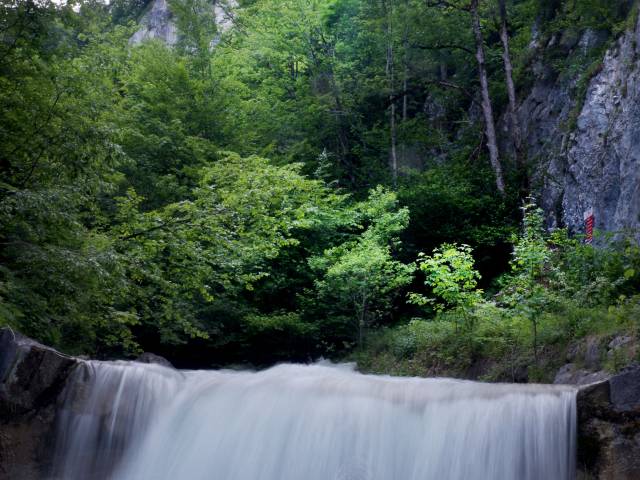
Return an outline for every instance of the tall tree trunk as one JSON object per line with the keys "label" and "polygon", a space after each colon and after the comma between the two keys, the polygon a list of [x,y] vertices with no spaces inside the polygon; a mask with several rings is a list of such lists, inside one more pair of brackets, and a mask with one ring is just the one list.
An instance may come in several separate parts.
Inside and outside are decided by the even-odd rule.
{"label": "tall tree trunk", "polygon": [[478,4],[479,0],[471,0],[470,7],[470,11],[472,18],[472,24],[476,47],[476,55],[482,98],[482,107],[485,123],[485,128],[487,140],[487,146],[490,156],[490,160],[496,179],[496,185],[499,192],[503,194],[505,190],[503,174],[498,152],[496,131],[489,91],[483,40],[478,9]]}
{"label": "tall tree trunk", "polygon": [[364,334],[366,326],[366,321],[368,305],[368,297],[366,287],[363,287],[360,293],[359,301],[357,306],[358,310],[358,344],[359,348],[362,348],[364,344]]}
{"label": "tall tree trunk", "polygon": [[396,109],[395,102],[392,98],[390,117],[391,143],[391,157],[392,179],[394,188],[397,187],[398,171],[397,146],[396,148],[397,140],[397,136],[396,119],[395,121],[396,113]]}
{"label": "tall tree trunk", "polygon": [[513,143],[518,161],[521,161],[521,131],[517,116],[517,101],[514,81],[513,80],[513,67],[511,62],[508,30],[506,4],[506,0],[499,0],[500,22],[500,36],[503,48],[503,58],[507,89],[509,104],[509,108],[510,126]]}
{"label": "tall tree trunk", "polygon": [[448,72],[447,65],[445,61],[441,61],[439,64],[440,80],[445,82],[448,78]]}
{"label": "tall tree trunk", "polygon": [[389,85],[390,117],[390,126],[391,148],[390,159],[392,174],[393,187],[397,187],[398,169],[397,150],[396,146],[397,142],[396,114],[395,93],[395,70],[394,66],[393,35],[393,27],[392,22],[393,18],[393,3],[389,9],[384,1],[386,20],[387,50],[386,67],[386,74],[388,79]]}
{"label": "tall tree trunk", "polygon": [[408,14],[408,2],[405,0],[404,7],[404,19],[403,42],[403,92],[402,115],[402,121],[406,123],[408,116],[408,79],[409,57],[408,59],[409,51],[408,39],[409,33]]}
{"label": "tall tree trunk", "polygon": [[404,68],[403,89],[404,95],[403,93],[402,116],[402,121],[406,123],[408,116],[408,106],[407,83],[408,85],[407,76],[407,70],[408,68],[405,64]]}

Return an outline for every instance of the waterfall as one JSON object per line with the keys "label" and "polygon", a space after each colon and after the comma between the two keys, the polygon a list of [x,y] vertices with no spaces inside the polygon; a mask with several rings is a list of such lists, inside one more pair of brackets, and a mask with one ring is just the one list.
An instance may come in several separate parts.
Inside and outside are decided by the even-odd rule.
{"label": "waterfall", "polygon": [[280,365],[261,372],[211,371],[178,371],[156,365],[119,362],[115,363],[89,362],[78,368],[67,389],[64,406],[60,414],[53,479],[76,480],[378,480],[567,480],[575,478],[576,418],[575,391],[565,386],[489,384],[447,379],[398,378],[358,374],[349,365]]}

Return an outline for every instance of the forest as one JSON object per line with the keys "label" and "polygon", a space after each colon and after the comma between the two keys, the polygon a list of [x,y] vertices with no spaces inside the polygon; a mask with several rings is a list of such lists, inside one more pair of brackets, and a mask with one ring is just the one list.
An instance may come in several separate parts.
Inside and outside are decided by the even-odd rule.
{"label": "forest", "polygon": [[[352,360],[363,370],[404,375],[464,375],[484,361],[483,379],[519,381],[526,367],[528,380],[549,380],[567,346],[590,338],[638,337],[640,325],[640,251],[636,233],[596,231],[593,242],[580,230],[550,224],[540,196],[541,162],[526,155],[525,136],[514,111],[535,82],[536,64],[542,63],[554,78],[571,79],[574,98],[583,98],[590,79],[600,71],[604,52],[636,22],[637,5],[627,0],[246,0],[227,5],[233,26],[221,29],[208,0],[168,0],[179,35],[174,46],[154,38],[137,44],[130,42],[151,2],[145,0],[68,0],[2,0],[0,8],[0,323],[70,354],[104,358],[134,358],[145,350],[161,354],[180,367],[265,366],[284,361]],[[628,348],[606,357],[605,368],[614,371],[639,358],[640,348]],[[605,40],[591,49],[576,48],[581,32],[599,31]],[[566,129],[574,129],[580,104],[578,100]]]}

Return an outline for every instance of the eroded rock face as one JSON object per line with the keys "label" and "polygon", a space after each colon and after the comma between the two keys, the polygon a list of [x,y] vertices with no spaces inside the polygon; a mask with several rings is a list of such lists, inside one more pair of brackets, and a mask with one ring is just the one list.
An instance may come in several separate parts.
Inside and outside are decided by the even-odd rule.
{"label": "eroded rock face", "polygon": [[606,381],[587,386],[580,389],[577,396],[578,416],[578,466],[580,470],[579,478],[589,478],[606,480],[631,480],[640,479],[640,365],[635,365]]}
{"label": "eroded rock face", "polygon": [[613,231],[640,227],[640,109],[640,22],[634,30],[624,35],[611,50],[606,53],[601,70],[592,80],[588,89],[583,108],[577,120],[577,127],[570,139],[570,147],[567,153],[567,166],[564,178],[564,194],[563,199],[564,221],[571,229],[578,230],[583,226],[583,212],[593,208],[597,228]]}
{"label": "eroded rock face", "polygon": [[[548,227],[567,226],[573,232],[583,233],[585,212],[592,209],[597,229],[615,232],[640,228],[640,81],[640,23],[636,22],[635,28],[627,32],[607,51],[597,72],[591,79],[584,98],[573,98],[578,78],[558,80],[544,63],[539,62],[533,67],[537,79],[529,95],[521,101],[518,111],[518,116],[523,132],[528,158],[536,167],[534,182],[541,194],[541,204],[547,215]],[[571,48],[574,55],[603,45],[603,33],[586,30]],[[546,48],[563,43],[553,37]],[[574,126],[572,118],[576,108],[580,109]],[[639,229],[634,234],[640,239]]]}
{"label": "eroded rock face", "polygon": [[178,33],[177,28],[173,19],[173,15],[169,8],[167,0],[153,0],[151,8],[143,17],[140,22],[140,29],[136,31],[129,41],[136,46],[146,40],[154,39],[158,39],[164,42],[168,45],[175,45],[178,40]]}
{"label": "eroded rock face", "polygon": [[[158,39],[170,46],[176,45],[179,39],[179,33],[174,19],[174,15],[167,0],[153,0],[150,8],[140,21],[140,29],[134,33],[130,40],[131,44],[136,45],[151,39]],[[211,5],[219,31],[226,31],[232,24],[232,18],[231,9],[237,8],[237,0],[211,0]],[[218,39],[214,39],[214,44],[217,40]]]}
{"label": "eroded rock face", "polygon": [[42,479],[50,464],[58,397],[62,391],[71,372],[77,363],[76,359],[64,355],[10,330],[6,328],[0,330],[0,480],[21,480]]}

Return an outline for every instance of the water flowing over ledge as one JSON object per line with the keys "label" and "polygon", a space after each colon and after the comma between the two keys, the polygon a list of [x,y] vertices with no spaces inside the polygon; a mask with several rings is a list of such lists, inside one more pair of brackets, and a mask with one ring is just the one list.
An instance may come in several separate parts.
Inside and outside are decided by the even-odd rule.
{"label": "water flowing over ledge", "polygon": [[[180,411],[169,407],[188,395],[189,375],[214,376],[225,372],[184,372],[133,363],[108,363],[122,368],[113,369],[112,388],[103,388],[103,401],[96,393],[97,371],[103,370],[99,362],[86,362],[57,352],[9,329],[0,329],[0,480],[52,480],[55,446],[58,451],[56,469],[69,468],[81,469],[83,464],[96,467],[84,480],[116,479],[125,466],[124,459],[134,459],[141,455],[141,445],[154,439],[149,432],[170,421],[168,414]],[[578,388],[577,396],[577,478],[635,480],[640,477],[640,366],[630,366],[607,380]],[[392,405],[405,404],[404,411],[417,416],[423,437],[436,434],[415,411],[425,411],[430,382],[459,385],[461,389],[449,389],[460,394],[457,403],[465,401],[465,392],[475,395],[482,392],[486,401],[498,397],[548,391],[548,386],[484,385],[446,380],[427,380],[360,376],[346,371],[341,378],[338,371],[333,382],[312,382],[317,388],[337,383],[352,390],[347,403],[339,391],[335,393],[344,415],[350,414],[346,406],[354,403],[357,395],[371,396],[376,391],[397,400],[386,402]],[[433,461],[434,455],[430,448],[414,447],[415,440],[401,430],[406,423],[402,416],[391,419],[382,415],[388,409],[375,407],[376,411],[364,420],[370,428],[386,418],[394,441],[380,436],[380,440],[393,444],[395,449],[384,451],[384,459],[399,463],[409,456],[408,451],[414,452],[418,461]],[[138,396],[135,402],[115,402],[118,390],[122,399],[135,397],[125,391],[125,384],[133,384],[140,393],[166,390],[164,395]],[[234,454],[253,462],[252,441],[242,439],[240,445],[232,446]],[[196,431],[209,429],[203,421],[190,433],[188,444],[179,445],[177,435],[170,449],[193,449]],[[254,418],[256,436],[260,434],[259,424],[269,421],[274,407],[260,405],[259,415]],[[225,422],[252,420],[242,408],[246,399],[237,404]],[[370,471],[344,466],[339,478],[364,478]],[[448,445],[441,465],[453,465],[454,461],[470,462],[467,458],[455,459],[455,444]],[[285,378],[287,384],[275,394],[283,396],[288,385],[309,383],[309,374]],[[85,429],[86,445],[79,440],[77,427],[83,417],[86,425],[96,424],[97,430]],[[487,434],[469,449],[468,455],[476,455],[480,448],[492,441]],[[446,433],[450,439],[470,413],[462,411],[460,419],[448,419],[457,429]],[[279,438],[280,432],[274,431],[268,436],[269,449]],[[285,413],[293,420],[302,407],[295,406]],[[79,449],[70,457],[65,453],[72,441]],[[210,442],[206,450],[214,455],[221,447]],[[138,381],[156,383],[163,388],[142,387]],[[478,408],[477,414],[495,417],[495,412]],[[75,418],[76,426],[65,431],[61,426]],[[504,422],[504,415],[491,420],[498,425]],[[207,478],[222,478],[216,469]],[[204,397],[191,399],[193,403],[206,402]],[[534,409],[519,415],[539,415]],[[336,447],[331,452],[348,458]],[[192,413],[182,410],[181,415],[187,419]],[[245,391],[258,392],[254,387],[245,386]],[[202,381],[200,387],[206,391],[208,381]],[[531,448],[531,437],[527,437],[526,448]],[[318,450],[312,457],[319,458],[323,453]],[[202,419],[215,413],[212,409]],[[499,442],[492,451],[502,448]],[[380,400],[368,399],[373,405]],[[469,429],[475,436],[477,428]],[[467,394],[466,401],[473,403]],[[154,371],[162,375],[148,374]],[[145,475],[140,480],[151,478]]]}
{"label": "water flowing over ledge", "polygon": [[569,387],[534,385],[495,385],[445,379],[394,378],[358,374],[347,365],[282,365],[260,372],[210,371],[179,371],[157,365],[128,362],[85,362],[78,364],[67,387],[63,407],[58,416],[54,479],[79,480],[209,479],[213,477],[228,480],[409,480],[418,479],[567,480],[575,478],[576,424],[576,390]]}

